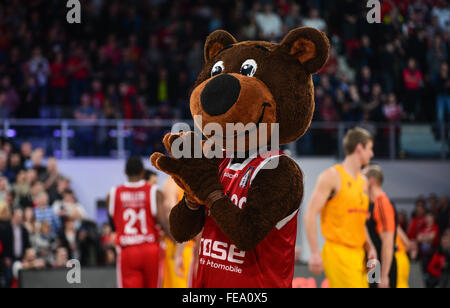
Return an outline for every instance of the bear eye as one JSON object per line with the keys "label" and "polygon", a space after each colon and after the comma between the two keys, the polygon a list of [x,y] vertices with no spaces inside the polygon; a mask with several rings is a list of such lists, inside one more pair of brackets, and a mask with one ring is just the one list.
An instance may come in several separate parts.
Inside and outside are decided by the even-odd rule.
{"label": "bear eye", "polygon": [[213,67],[211,73],[211,77],[213,77],[217,75],[222,73],[224,70],[224,62],[222,61],[218,61]]}
{"label": "bear eye", "polygon": [[252,77],[255,75],[257,68],[258,67],[256,61],[252,59],[248,59],[250,60],[246,60],[242,65],[240,73],[245,76]]}

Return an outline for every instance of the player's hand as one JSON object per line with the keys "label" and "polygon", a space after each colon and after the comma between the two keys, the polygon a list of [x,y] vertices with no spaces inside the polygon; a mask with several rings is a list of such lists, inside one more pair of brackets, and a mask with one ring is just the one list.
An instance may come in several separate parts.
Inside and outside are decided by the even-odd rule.
{"label": "player's hand", "polygon": [[367,254],[367,258],[369,261],[372,260],[378,260],[378,257],[376,249],[373,247],[371,247],[368,252]]}
{"label": "player's hand", "polygon": [[[153,166],[171,176],[177,184],[181,188],[185,191],[187,199],[192,203],[203,205],[207,205],[207,201],[210,194],[216,191],[222,191],[223,187],[220,181],[218,169],[222,158],[207,158],[203,152],[204,141],[198,135],[193,132],[174,134],[169,133],[164,137],[163,142],[166,149],[170,156],[167,156],[161,153],[154,153],[150,158]],[[194,157],[199,154],[199,158]]]}
{"label": "player's hand", "polygon": [[312,273],[316,275],[320,275],[323,271],[323,262],[320,253],[313,253],[310,258],[309,261],[309,269],[311,272]]}
{"label": "player's hand", "polygon": [[389,288],[390,286],[390,281],[389,276],[385,276],[387,277],[382,277],[381,281],[378,285],[378,288]]}
{"label": "player's hand", "polygon": [[185,276],[185,269],[184,264],[183,255],[175,255],[174,264],[175,268],[175,272],[177,276],[181,277],[181,278]]}

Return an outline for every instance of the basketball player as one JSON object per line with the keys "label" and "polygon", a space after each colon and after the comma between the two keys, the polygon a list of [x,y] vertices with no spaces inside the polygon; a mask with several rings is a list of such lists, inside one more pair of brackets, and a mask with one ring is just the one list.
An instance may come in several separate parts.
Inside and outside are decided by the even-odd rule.
{"label": "basketball player", "polygon": [[116,233],[117,263],[118,287],[123,288],[154,288],[158,287],[160,276],[159,264],[160,250],[158,240],[158,231],[155,224],[159,224],[168,235],[168,214],[165,209],[163,196],[156,185],[150,185],[143,180],[144,172],[143,164],[140,158],[132,157],[126,162],[126,173],[128,180],[125,184],[112,188],[108,196],[109,212],[115,227]]}
{"label": "basketball player", "polygon": [[[367,235],[367,231],[365,226],[368,214],[369,204],[366,182],[361,172],[362,167],[368,165],[373,155],[373,140],[371,136],[366,130],[359,128],[348,130],[343,142],[346,157],[343,163],[335,166],[325,171],[320,175],[305,215],[305,225],[307,238],[311,249],[311,256],[309,262],[310,271],[315,274],[319,274],[324,270],[331,288],[368,288],[365,259],[367,250],[369,259],[376,259],[376,252]],[[321,229],[326,241],[321,255],[319,248],[316,224],[316,217],[321,214]]]}
{"label": "basketball player", "polygon": [[[187,288],[192,286],[191,281],[192,274],[191,269],[192,269],[194,240],[189,242],[180,244],[167,237],[165,240],[165,252],[163,276],[163,288]],[[184,191],[179,187],[171,177],[169,177],[164,184],[162,191],[166,200],[165,204],[169,207],[165,211],[170,212],[173,207],[180,202],[184,195]]]}
{"label": "basketball player", "polygon": [[395,256],[396,245],[395,241],[397,234],[397,217],[396,210],[382,188],[384,178],[382,170],[379,166],[372,165],[364,169],[364,173],[369,183],[369,194],[371,202],[370,209],[370,216],[367,222],[367,226],[372,242],[377,250],[377,254],[381,263],[381,279],[379,283],[375,283],[370,287],[387,288],[397,288],[397,262]]}

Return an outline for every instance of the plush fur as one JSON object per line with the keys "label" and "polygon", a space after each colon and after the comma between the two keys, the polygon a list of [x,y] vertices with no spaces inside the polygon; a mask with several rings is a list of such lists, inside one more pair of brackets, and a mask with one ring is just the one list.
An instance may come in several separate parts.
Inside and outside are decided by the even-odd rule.
{"label": "plush fur", "polygon": [[[256,123],[279,124],[280,144],[286,144],[298,140],[307,130],[311,122],[314,110],[314,89],[311,76],[320,70],[327,60],[329,53],[329,42],[324,33],[312,28],[299,28],[290,32],[280,44],[264,42],[239,42],[229,33],[221,30],[213,33],[207,38],[204,49],[205,65],[198,78],[191,96],[191,112],[193,116],[202,116],[202,123],[197,123],[202,131],[208,123],[218,123],[224,128],[227,123]],[[172,144],[182,137],[188,144],[203,143],[200,138],[192,133],[175,135],[169,134],[164,138],[164,144],[169,153],[169,157],[157,152],[151,156],[152,165],[173,177],[176,182],[186,193],[185,197],[170,213],[170,226],[173,237],[180,242],[188,241],[197,235],[202,230],[205,218],[204,206],[209,207],[210,215],[221,229],[239,249],[248,251],[256,247],[279,222],[299,208],[303,195],[303,175],[296,163],[286,156],[281,157],[277,169],[262,169],[253,182],[248,193],[246,206],[242,210],[237,207],[226,197],[214,202],[208,198],[212,193],[223,190],[217,173],[221,159],[209,159],[203,155],[201,158],[174,158],[171,152]],[[205,101],[201,99],[205,89],[210,83],[223,74],[232,76],[224,79],[233,79],[235,85],[239,81],[239,96],[234,104],[223,114],[211,115],[203,108]],[[242,64],[251,58],[258,64],[255,76],[245,76],[241,74]],[[219,97],[227,91],[226,82],[217,80],[218,88],[213,91]],[[212,77],[211,72],[215,64],[223,61],[224,68],[221,74]],[[192,205],[201,207],[196,212],[187,208],[186,200]],[[247,140],[245,150],[251,150]],[[261,148],[267,144],[258,144]]]}

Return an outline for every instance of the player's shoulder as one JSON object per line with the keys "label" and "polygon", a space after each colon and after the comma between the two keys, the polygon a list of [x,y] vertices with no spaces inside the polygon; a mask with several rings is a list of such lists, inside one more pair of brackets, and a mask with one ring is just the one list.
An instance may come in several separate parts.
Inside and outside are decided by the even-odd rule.
{"label": "player's shoulder", "polygon": [[319,175],[319,179],[326,182],[334,182],[339,180],[340,179],[340,175],[336,167],[336,165],[325,170]]}

